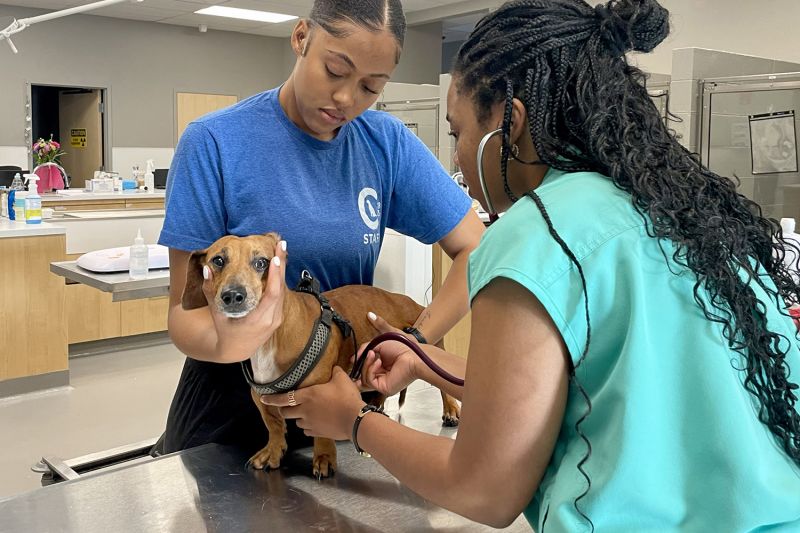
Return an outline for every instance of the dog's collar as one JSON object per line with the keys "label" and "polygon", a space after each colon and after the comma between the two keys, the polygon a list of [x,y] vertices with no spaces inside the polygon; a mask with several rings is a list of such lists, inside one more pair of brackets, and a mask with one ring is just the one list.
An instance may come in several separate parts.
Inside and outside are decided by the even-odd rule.
{"label": "dog's collar", "polygon": [[324,354],[330,340],[331,324],[335,323],[341,331],[345,339],[353,334],[354,349],[358,347],[352,327],[348,321],[333,310],[328,300],[321,294],[319,282],[312,277],[308,271],[303,271],[296,292],[303,292],[315,296],[320,303],[322,313],[315,323],[308,341],[303,351],[289,370],[274,381],[266,384],[260,384],[255,381],[250,360],[246,360],[241,363],[244,375],[248,383],[258,395],[264,395],[284,393],[295,389],[311,372]]}
{"label": "dog's collar", "polygon": [[320,316],[315,323],[310,337],[302,353],[289,370],[271,383],[261,384],[255,381],[250,360],[246,360],[241,363],[246,380],[256,393],[260,395],[266,395],[284,393],[295,389],[311,372],[315,367],[324,353],[330,340],[331,326],[334,314],[330,308],[323,308]]}

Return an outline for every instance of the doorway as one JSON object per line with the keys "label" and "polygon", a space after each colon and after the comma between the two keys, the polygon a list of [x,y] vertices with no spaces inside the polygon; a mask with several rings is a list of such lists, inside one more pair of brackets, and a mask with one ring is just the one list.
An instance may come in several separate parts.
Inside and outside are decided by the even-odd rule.
{"label": "doorway", "polygon": [[[94,172],[107,168],[109,161],[105,139],[107,130],[106,112],[107,91],[103,88],[75,87],[31,84],[30,88],[31,94],[31,125],[33,142],[40,138],[49,139],[51,135],[53,139],[59,142],[66,153],[61,159],[61,164],[69,176],[70,188],[84,188],[86,180],[94,177]],[[31,160],[32,168],[36,164]]]}

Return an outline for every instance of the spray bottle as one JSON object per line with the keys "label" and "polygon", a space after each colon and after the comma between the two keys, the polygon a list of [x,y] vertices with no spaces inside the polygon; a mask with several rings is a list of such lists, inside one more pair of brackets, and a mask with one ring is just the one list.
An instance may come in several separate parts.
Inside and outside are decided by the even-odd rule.
{"label": "spray bottle", "polygon": [[155,188],[154,177],[155,165],[153,159],[148,159],[146,162],[145,187],[148,192],[154,192]]}
{"label": "spray bottle", "polygon": [[146,279],[149,269],[149,251],[148,246],[144,244],[144,240],[139,229],[133,245],[130,247],[129,256],[129,274],[131,279],[136,280]]}
{"label": "spray bottle", "polygon": [[37,183],[40,178],[35,174],[27,174],[26,177],[28,184],[29,191],[25,198],[24,204],[25,220],[27,224],[41,224],[42,220],[42,215],[41,198],[38,192],[38,187]]}

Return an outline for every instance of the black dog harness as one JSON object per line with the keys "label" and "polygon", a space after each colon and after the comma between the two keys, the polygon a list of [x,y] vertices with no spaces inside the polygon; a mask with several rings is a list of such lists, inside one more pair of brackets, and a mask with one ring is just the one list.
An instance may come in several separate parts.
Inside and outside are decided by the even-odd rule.
{"label": "black dog harness", "polygon": [[264,384],[255,382],[250,359],[246,360],[241,363],[246,380],[256,393],[260,395],[267,395],[283,393],[295,390],[298,386],[313,370],[325,352],[330,340],[332,323],[337,325],[345,340],[352,335],[354,346],[354,355],[357,348],[357,343],[353,329],[350,323],[333,309],[326,297],[321,294],[319,282],[312,277],[308,271],[302,271],[301,279],[294,291],[310,294],[318,299],[322,312],[312,328],[310,337],[303,351],[289,370],[272,382]]}

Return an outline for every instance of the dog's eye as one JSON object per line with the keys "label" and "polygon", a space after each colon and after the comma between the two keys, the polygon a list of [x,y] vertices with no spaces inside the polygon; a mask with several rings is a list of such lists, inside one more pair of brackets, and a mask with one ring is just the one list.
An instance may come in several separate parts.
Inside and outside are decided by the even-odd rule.
{"label": "dog's eye", "polygon": [[262,272],[266,270],[269,263],[267,259],[262,257],[258,258],[253,261],[253,266],[257,271]]}
{"label": "dog's eye", "polygon": [[225,265],[225,260],[226,259],[221,256],[215,256],[211,261],[215,266],[219,268],[223,268]]}

